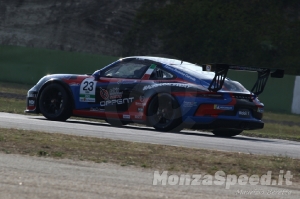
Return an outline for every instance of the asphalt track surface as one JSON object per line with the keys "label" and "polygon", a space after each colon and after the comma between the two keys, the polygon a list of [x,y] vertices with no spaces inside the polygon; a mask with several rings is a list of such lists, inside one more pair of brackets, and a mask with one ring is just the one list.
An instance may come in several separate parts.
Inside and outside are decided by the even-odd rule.
{"label": "asphalt track surface", "polygon": [[289,141],[276,139],[255,138],[243,136],[238,136],[231,138],[224,138],[216,137],[209,133],[194,131],[188,131],[184,130],[179,133],[168,133],[155,131],[153,128],[133,126],[113,127],[108,124],[86,121],[69,119],[65,122],[57,122],[48,120],[41,116],[29,115],[24,115],[5,113],[0,112],[0,127],[5,128],[13,128],[29,130],[34,130],[52,133],[59,133],[76,135],[81,136],[88,136],[102,138],[107,138],[116,140],[120,140],[167,145],[216,150],[225,151],[246,153],[266,155],[286,156],[294,158],[300,158],[300,142]]}

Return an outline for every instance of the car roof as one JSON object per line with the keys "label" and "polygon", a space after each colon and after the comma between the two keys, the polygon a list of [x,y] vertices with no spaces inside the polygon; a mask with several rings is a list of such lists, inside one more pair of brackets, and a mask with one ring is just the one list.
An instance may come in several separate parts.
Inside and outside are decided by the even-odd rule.
{"label": "car roof", "polygon": [[199,66],[195,64],[193,64],[189,62],[183,61],[176,59],[166,58],[162,57],[146,56],[133,56],[131,57],[126,57],[129,58],[135,58],[151,60],[157,62],[173,66],[198,66],[202,71],[202,67]]}
{"label": "car roof", "polygon": [[214,77],[215,73],[213,72],[203,71],[202,67],[196,64],[193,64],[189,62],[183,61],[176,59],[167,58],[150,56],[134,56],[130,57],[127,57],[123,59],[132,58],[141,59],[154,61],[157,62],[167,65],[182,71],[186,73],[199,79],[207,79],[205,78],[211,79]]}

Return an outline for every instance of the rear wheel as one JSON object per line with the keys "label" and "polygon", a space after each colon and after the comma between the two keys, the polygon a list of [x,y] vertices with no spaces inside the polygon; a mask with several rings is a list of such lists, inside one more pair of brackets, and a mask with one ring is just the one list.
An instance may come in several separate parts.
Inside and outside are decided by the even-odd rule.
{"label": "rear wheel", "polygon": [[174,97],[168,94],[159,94],[152,99],[148,107],[148,113],[147,111],[148,121],[149,125],[154,127],[156,130],[163,131],[176,131],[178,132],[182,129],[178,126],[182,123],[181,118],[181,116],[180,107],[178,103],[174,98]]}
{"label": "rear wheel", "polygon": [[212,131],[213,134],[219,137],[232,137],[240,134],[240,132],[241,134],[243,130],[237,129],[216,129]]}
{"label": "rear wheel", "polygon": [[42,114],[48,119],[58,121],[64,121],[68,119],[71,115],[71,110],[72,112],[70,99],[68,95],[68,94],[62,86],[56,83],[52,84],[48,85],[42,92],[39,99],[39,109]]}

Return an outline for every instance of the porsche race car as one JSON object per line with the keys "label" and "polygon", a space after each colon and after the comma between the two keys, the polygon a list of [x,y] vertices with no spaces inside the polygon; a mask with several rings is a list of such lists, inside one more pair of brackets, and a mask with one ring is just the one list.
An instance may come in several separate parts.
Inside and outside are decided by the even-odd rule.
{"label": "porsche race car", "polygon": [[[135,56],[121,59],[91,74],[76,75],[72,74],[57,74],[44,76],[28,92],[26,113],[40,113],[49,120],[64,121],[73,116],[96,118],[102,119],[113,125],[125,125],[131,123],[140,123],[153,127],[159,131],[178,131],[184,128],[211,130],[217,136],[231,137],[239,134],[244,130],[262,129],[264,125],[262,121],[264,104],[259,101],[258,97],[263,91],[269,76],[279,78],[283,77],[284,71],[279,69],[275,70],[226,64],[212,64],[198,65],[174,59],[143,56]],[[251,91],[247,90],[242,84],[227,77],[228,70],[237,70],[257,72],[258,78]]]}

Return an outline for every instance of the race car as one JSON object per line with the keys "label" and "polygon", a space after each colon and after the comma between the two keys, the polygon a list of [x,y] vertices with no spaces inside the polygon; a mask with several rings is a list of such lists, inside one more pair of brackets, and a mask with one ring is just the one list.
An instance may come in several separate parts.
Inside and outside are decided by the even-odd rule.
{"label": "race car", "polygon": [[[26,113],[40,113],[49,120],[64,121],[73,116],[103,119],[112,125],[125,125],[131,123],[138,123],[153,127],[159,131],[179,131],[184,128],[207,130],[218,136],[231,137],[239,134],[244,130],[260,129],[264,127],[262,120],[265,105],[259,101],[258,96],[263,91],[269,76],[279,78],[283,77],[284,71],[279,69],[273,70],[265,68],[248,67],[228,64],[210,64],[198,65],[175,59],[145,56],[134,56],[120,59],[97,71],[92,74],[75,75],[71,74],[57,74],[45,76],[39,80],[37,84],[28,91]],[[228,70],[237,70],[257,72],[258,78],[251,91],[248,90],[241,84],[226,77]]]}

